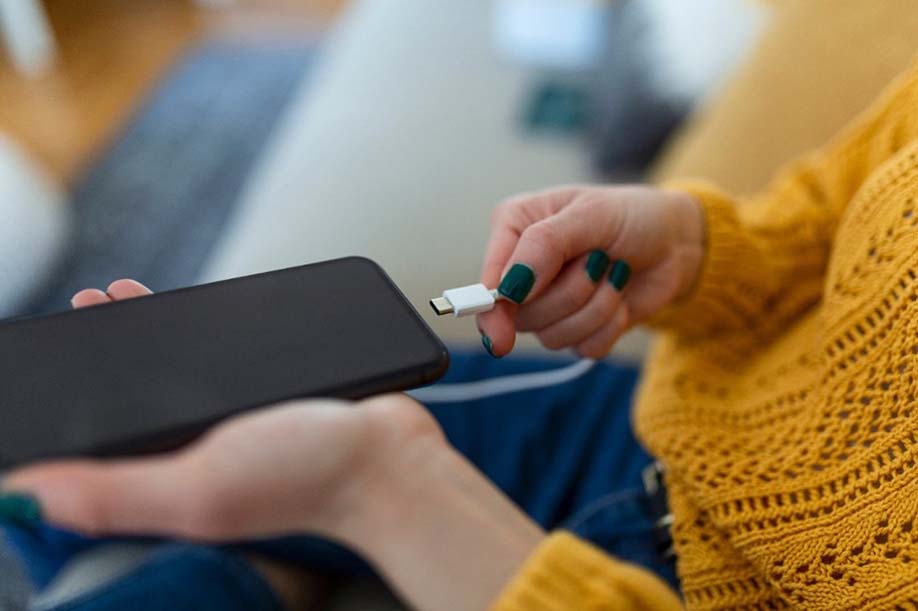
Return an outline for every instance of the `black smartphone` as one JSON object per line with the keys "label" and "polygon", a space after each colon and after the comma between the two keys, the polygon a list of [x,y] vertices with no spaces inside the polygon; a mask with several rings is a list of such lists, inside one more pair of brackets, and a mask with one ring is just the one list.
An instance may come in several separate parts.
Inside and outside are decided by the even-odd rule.
{"label": "black smartphone", "polygon": [[0,323],[0,468],[36,459],[68,455],[110,456],[161,451],[185,444],[215,422],[248,409],[290,399],[308,397],[357,398],[424,385],[438,379],[448,367],[448,351],[382,269],[367,258],[351,257],[208,284],[57,314]]}

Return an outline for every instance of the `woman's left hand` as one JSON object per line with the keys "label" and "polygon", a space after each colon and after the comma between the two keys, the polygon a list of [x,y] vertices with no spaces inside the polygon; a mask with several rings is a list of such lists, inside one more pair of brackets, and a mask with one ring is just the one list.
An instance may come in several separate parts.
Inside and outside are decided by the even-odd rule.
{"label": "woman's left hand", "polygon": [[[212,540],[221,540],[296,532],[332,533],[337,518],[350,512],[348,493],[356,486],[355,475],[363,472],[368,456],[376,456],[380,444],[399,443],[398,435],[422,431],[434,439],[443,439],[437,424],[420,405],[406,397],[392,395],[363,402],[357,410],[352,404],[334,400],[299,401],[253,412],[225,421],[186,449],[166,455],[106,461],[82,460],[51,462],[28,467],[7,476],[2,483],[5,489],[28,491],[38,498],[46,519],[57,525],[90,534],[143,533]],[[74,295],[73,307],[85,307],[109,301],[141,297],[151,292],[133,280],[121,280],[111,284],[106,292],[90,289]]]}
{"label": "woman's left hand", "polygon": [[[28,494],[39,501],[45,519],[53,525],[90,535],[155,535],[205,541],[228,541],[294,534],[317,534],[343,543],[364,556],[419,609],[485,609],[543,537],[543,532],[448,444],[435,420],[423,407],[405,395],[387,395],[353,403],[334,400],[299,401],[254,411],[225,421],[183,450],[156,456],[108,460],[71,460],[42,463],[11,472],[0,484],[1,491]],[[82,291],[73,300],[77,308],[114,298],[138,297],[150,292],[134,281],[119,281],[103,291]]]}
{"label": "woman's left hand", "polygon": [[77,460],[57,461],[26,467],[7,476],[2,488],[35,496],[48,523],[90,535],[143,534],[218,541],[310,532],[333,536],[341,530],[340,520],[359,511],[358,491],[372,472],[371,458],[387,450],[380,445],[398,444],[401,433],[417,438],[420,432],[443,444],[437,425],[421,407],[403,395],[378,398],[355,405],[333,400],[300,401],[271,407],[230,419],[182,451],[149,457],[111,460]]}

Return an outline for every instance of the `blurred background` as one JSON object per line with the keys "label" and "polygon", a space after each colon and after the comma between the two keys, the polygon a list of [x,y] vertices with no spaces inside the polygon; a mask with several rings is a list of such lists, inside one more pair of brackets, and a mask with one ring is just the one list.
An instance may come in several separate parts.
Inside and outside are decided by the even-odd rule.
{"label": "blurred background", "polygon": [[[741,195],[760,189],[779,165],[830,137],[868,103],[913,58],[918,6],[913,0],[806,0],[228,0],[0,0],[0,319],[67,309],[73,292],[130,276],[158,291],[347,255],[364,255],[379,261],[439,334],[454,346],[479,342],[470,321],[436,320],[425,304],[445,288],[476,282],[492,207],[514,193],[570,182],[656,180],[688,175],[708,178]],[[46,596],[67,598],[130,566],[136,551],[102,548],[72,563]],[[0,609],[23,608],[27,583],[0,547]],[[358,585],[329,609],[394,609],[393,600]],[[612,354],[617,358],[640,359],[646,338],[632,333]]]}
{"label": "blurred background", "polygon": [[[141,0],[1,0],[0,24],[4,45],[0,63],[0,318],[66,309],[74,291],[131,276],[159,290],[351,254],[363,254],[379,261],[441,334],[451,341],[478,341],[473,326],[429,317],[425,302],[446,288],[476,281],[492,206],[513,193],[573,181],[642,179],[664,143],[694,105],[726,75],[753,40],[767,16],[756,3],[706,0],[693,10],[678,0],[619,1],[587,0]],[[717,37],[697,37],[699,31],[718,32]]]}

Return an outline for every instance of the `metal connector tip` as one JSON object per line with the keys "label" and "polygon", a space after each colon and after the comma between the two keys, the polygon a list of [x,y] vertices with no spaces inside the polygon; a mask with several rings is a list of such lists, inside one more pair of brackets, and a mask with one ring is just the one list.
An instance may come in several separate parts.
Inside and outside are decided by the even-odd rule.
{"label": "metal connector tip", "polygon": [[430,304],[433,310],[440,316],[453,313],[454,311],[453,307],[449,301],[441,296],[430,300]]}

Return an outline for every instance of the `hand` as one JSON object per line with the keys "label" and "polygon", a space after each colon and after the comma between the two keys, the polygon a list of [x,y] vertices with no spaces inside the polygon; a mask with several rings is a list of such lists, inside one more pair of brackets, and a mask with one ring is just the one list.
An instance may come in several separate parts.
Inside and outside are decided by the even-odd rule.
{"label": "hand", "polygon": [[491,312],[479,315],[478,323],[486,346],[497,357],[512,351],[516,332],[535,332],[541,343],[549,349],[574,348],[580,355],[596,358],[604,356],[624,332],[690,290],[699,272],[703,255],[703,217],[699,205],[687,194],[642,186],[603,187],[573,186],[517,196],[499,205],[493,216],[491,238],[486,252],[481,280],[488,287],[498,286],[505,296]]}
{"label": "hand", "polygon": [[[38,500],[47,522],[90,535],[156,535],[208,541],[228,541],[289,534],[316,533],[345,544],[365,557],[416,608],[428,611],[487,608],[545,535],[541,530],[446,442],[437,423],[422,406],[404,395],[389,395],[352,403],[330,400],[300,401],[256,411],[229,419],[183,450],[151,457],[109,460],[69,460],[33,465],[13,472],[2,481],[2,490],[30,494]],[[114,282],[106,292],[93,289],[79,292],[72,301],[76,308],[149,294],[149,290],[132,280]]]}
{"label": "hand", "polygon": [[[370,469],[365,463],[410,437],[427,436],[442,440],[437,424],[421,406],[405,396],[387,396],[353,404],[332,400],[299,401],[239,416],[219,425],[186,449],[166,455],[105,461],[81,460],[51,462],[16,471],[3,480],[4,488],[28,491],[38,498],[46,519],[53,524],[88,534],[151,534],[208,540],[223,540],[307,532],[335,534],[340,516],[352,514],[349,494]],[[71,300],[76,308],[151,294],[146,287],[130,279],[113,282],[105,293],[94,288],[81,291]]]}

